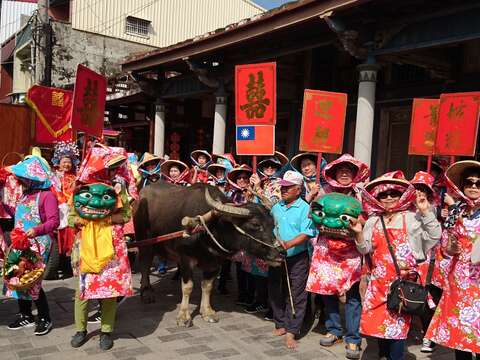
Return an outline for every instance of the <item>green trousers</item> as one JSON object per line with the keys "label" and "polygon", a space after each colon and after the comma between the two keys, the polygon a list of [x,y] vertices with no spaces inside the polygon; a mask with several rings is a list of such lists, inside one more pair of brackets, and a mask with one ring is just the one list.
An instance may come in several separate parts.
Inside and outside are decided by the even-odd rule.
{"label": "green trousers", "polygon": [[[107,298],[105,299],[99,299],[100,304],[101,316],[101,331],[107,333],[113,332],[115,321],[116,312],[117,306],[117,298]],[[77,288],[75,299],[75,304],[74,308],[75,324],[77,331],[87,331],[88,311],[88,304],[89,300],[81,300],[79,296],[79,292]]]}

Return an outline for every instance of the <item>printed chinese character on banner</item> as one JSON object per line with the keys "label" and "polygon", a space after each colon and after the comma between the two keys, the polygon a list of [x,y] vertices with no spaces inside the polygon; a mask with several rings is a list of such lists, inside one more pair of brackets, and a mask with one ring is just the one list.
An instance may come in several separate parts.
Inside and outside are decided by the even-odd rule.
{"label": "printed chinese character on banner", "polygon": [[35,141],[40,144],[49,144],[61,141],[67,141],[72,140],[71,118],[73,101],[73,91],[49,87],[34,85],[28,91],[26,99],[26,103],[32,108],[35,114]]}
{"label": "printed chinese character on banner", "polygon": [[409,144],[409,149],[408,153],[412,155],[423,155],[428,156],[434,154],[435,146],[435,142],[438,123],[438,117],[439,99],[413,99]]}
{"label": "printed chinese character on banner", "polygon": [[82,65],[78,65],[74,93],[74,97],[72,121],[72,126],[74,130],[84,132],[92,136],[101,137],[103,128],[106,97],[106,81],[105,77]]}
{"label": "printed chinese character on banner", "polygon": [[347,94],[315,90],[305,89],[302,116],[302,122],[300,138],[300,150],[304,151],[334,153],[342,153],[343,147],[344,126],[345,122],[347,99]]}
{"label": "printed chinese character on banner", "polygon": [[235,67],[235,95],[236,125],[274,125],[276,122],[276,63],[270,63],[239,65]]}
{"label": "printed chinese character on banner", "polygon": [[465,156],[475,156],[477,138],[480,100],[480,92],[470,92],[468,93],[459,93],[441,94],[439,106],[438,119],[438,127],[436,136],[435,155]]}

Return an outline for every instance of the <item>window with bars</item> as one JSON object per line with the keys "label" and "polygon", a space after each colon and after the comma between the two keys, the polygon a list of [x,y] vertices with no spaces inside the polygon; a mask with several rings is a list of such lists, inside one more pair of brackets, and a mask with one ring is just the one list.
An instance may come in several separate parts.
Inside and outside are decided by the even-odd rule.
{"label": "window with bars", "polygon": [[132,35],[134,35],[144,37],[149,37],[149,35],[150,21],[130,16],[129,15],[126,19],[125,33]]}

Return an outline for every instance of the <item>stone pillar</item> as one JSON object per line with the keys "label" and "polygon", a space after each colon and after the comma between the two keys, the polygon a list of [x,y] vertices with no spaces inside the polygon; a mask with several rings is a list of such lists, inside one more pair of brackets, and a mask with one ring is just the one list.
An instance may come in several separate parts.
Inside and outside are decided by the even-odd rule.
{"label": "stone pillar", "polygon": [[375,97],[375,93],[377,77],[377,73],[379,66],[375,64],[363,64],[356,67],[359,71],[359,84],[357,110],[354,152],[354,157],[369,165],[371,164],[372,146],[372,140],[374,124]]}
{"label": "stone pillar", "polygon": [[155,104],[155,109],[154,142],[154,154],[163,157],[164,155],[165,133],[165,104],[158,98]]}
{"label": "stone pillar", "polygon": [[215,94],[216,100],[215,106],[214,123],[212,154],[223,154],[225,151],[225,140],[226,118],[226,113],[227,109],[226,102],[226,93],[221,90]]}

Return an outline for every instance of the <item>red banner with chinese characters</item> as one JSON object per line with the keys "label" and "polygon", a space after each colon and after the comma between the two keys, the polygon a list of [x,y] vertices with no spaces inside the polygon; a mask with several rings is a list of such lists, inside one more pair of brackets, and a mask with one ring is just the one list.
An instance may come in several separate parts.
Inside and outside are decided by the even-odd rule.
{"label": "red banner with chinese characters", "polygon": [[435,142],[438,123],[438,117],[439,99],[413,99],[409,144],[409,148],[408,153],[411,155],[423,155],[428,156],[434,154],[435,146]]}
{"label": "red banner with chinese characters", "polygon": [[300,136],[300,150],[309,152],[342,153],[343,147],[344,127],[346,114],[347,98],[347,94],[315,90],[305,89],[304,94],[301,131]]}
{"label": "red banner with chinese characters", "polygon": [[92,136],[101,137],[104,123],[104,114],[106,98],[106,92],[107,82],[105,77],[84,66],[79,64],[77,70],[74,94],[72,122],[72,126],[75,131],[80,131]]}
{"label": "red banner with chinese characters", "polygon": [[35,114],[35,142],[43,144],[50,144],[55,142],[72,140],[72,131],[70,123],[71,117],[73,98],[73,92],[66,90],[56,88],[34,85],[27,92],[26,102],[33,110]]}
{"label": "red banner with chinese characters", "polygon": [[276,62],[266,63],[242,65],[235,66],[235,105],[236,125],[275,125],[276,121]]}
{"label": "red banner with chinese characters", "polygon": [[480,96],[480,92],[470,92],[468,93],[459,93],[441,94],[439,108],[439,116],[435,150],[435,155],[466,156],[475,156],[477,138],[479,114]]}

